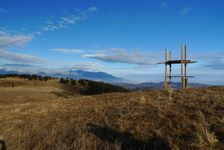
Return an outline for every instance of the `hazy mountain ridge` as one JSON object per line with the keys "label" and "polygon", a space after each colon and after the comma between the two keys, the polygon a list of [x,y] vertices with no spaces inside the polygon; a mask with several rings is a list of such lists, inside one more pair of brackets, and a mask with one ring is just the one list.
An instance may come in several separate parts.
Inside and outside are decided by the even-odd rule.
{"label": "hazy mountain ridge", "polygon": [[[137,90],[135,91],[141,90],[160,89],[162,89],[164,85],[164,83],[162,82],[146,82],[138,84],[136,84],[128,83],[125,79],[119,78],[104,72],[94,71],[75,70],[68,70],[68,71],[64,73],[59,73],[61,72],[54,73],[38,72],[37,75],[46,76],[48,76],[60,78],[66,78],[81,79],[85,79],[97,81],[101,81],[109,83],[114,83],[112,84],[118,85],[129,90]],[[202,87],[209,87],[209,85],[200,83],[189,83],[189,87],[193,88]],[[0,74],[23,74],[23,73],[16,71],[15,71],[0,69]],[[182,87],[181,86],[180,82],[174,82],[173,81],[172,86],[174,89],[178,89]]]}
{"label": "hazy mountain ridge", "polygon": [[[97,81],[101,81],[111,83],[124,83],[125,81],[124,79],[120,78],[114,76],[104,72],[94,71],[75,70],[74,70],[68,70],[67,72],[63,73],[59,72],[53,73],[39,72],[35,74],[43,76],[48,76],[60,78],[66,78],[81,79],[85,79]],[[25,72],[13,71],[9,70],[0,69],[0,74],[31,74],[33,73]]]}
{"label": "hazy mountain ridge", "polygon": [[8,70],[0,69],[0,74],[4,74],[2,75],[9,74],[18,74],[20,72]]}

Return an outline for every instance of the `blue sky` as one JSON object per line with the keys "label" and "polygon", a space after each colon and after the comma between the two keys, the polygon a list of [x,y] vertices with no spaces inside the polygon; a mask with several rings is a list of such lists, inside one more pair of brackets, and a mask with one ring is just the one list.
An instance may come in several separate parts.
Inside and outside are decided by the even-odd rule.
{"label": "blue sky", "polygon": [[[163,60],[164,49],[167,48],[173,51],[174,58],[179,58],[180,48],[180,43],[186,43],[188,46],[189,57],[200,62],[189,66],[189,73],[196,76],[192,81],[213,84],[224,84],[222,77],[224,73],[224,1],[220,0],[113,0],[48,0],[22,0],[18,1],[12,0],[0,0],[0,67],[5,69],[34,72],[43,71],[49,71],[54,72],[72,69],[79,69],[95,71],[103,71],[124,78],[133,82],[158,81],[163,81],[163,71],[164,66],[156,65],[156,63]],[[179,66],[175,66],[174,71],[177,75],[180,71]]]}

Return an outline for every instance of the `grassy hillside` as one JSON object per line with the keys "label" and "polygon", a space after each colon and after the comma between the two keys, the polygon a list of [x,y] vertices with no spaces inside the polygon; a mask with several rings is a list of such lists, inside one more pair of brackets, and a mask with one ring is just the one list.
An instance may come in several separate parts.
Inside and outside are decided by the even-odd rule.
{"label": "grassy hillside", "polygon": [[[183,149],[203,150],[210,149],[224,149],[224,87],[216,87],[200,89],[192,89],[169,92],[161,91],[157,90],[141,92],[115,93],[87,96],[66,94],[60,83],[56,79],[45,81],[32,80],[13,78],[0,79],[0,145],[4,144],[7,149],[56,149],[60,150],[65,149],[98,149],[117,149],[175,149],[173,150]],[[14,86],[10,86],[13,82]]]}

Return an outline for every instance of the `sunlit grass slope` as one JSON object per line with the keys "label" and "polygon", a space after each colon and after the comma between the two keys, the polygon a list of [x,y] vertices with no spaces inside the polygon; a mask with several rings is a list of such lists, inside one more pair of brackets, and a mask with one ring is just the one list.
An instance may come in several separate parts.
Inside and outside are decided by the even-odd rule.
{"label": "sunlit grass slope", "polygon": [[0,145],[4,146],[8,149],[34,149],[38,150],[45,149],[59,150],[76,149],[91,149],[95,150],[114,149],[159,149],[163,150],[170,149],[187,149],[203,150],[210,149],[224,149],[224,87],[215,87],[200,89],[179,90],[172,92],[168,92],[156,90],[142,92],[112,93],[90,96],[69,94],[56,79],[45,81],[31,81],[26,79],[12,78],[6,79],[0,79]]}

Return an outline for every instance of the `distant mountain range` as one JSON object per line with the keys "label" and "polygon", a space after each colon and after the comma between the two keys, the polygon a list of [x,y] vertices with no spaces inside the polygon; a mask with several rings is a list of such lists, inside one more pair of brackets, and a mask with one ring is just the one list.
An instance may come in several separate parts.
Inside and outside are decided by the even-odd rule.
{"label": "distant mountain range", "polygon": [[7,74],[19,74],[19,72],[15,71],[6,70],[2,69],[0,69],[0,74],[4,74],[2,75]]}
{"label": "distant mountain range", "polygon": [[70,70],[69,69],[68,74],[57,73],[51,74],[50,75],[54,77],[64,77],[76,79],[85,79],[99,81],[107,82],[112,83],[120,83],[118,82],[124,83],[125,81],[124,79],[116,77],[107,73],[103,72],[88,71],[80,70]]}
{"label": "distant mountain range", "polygon": [[[156,89],[163,89],[164,85],[164,82],[155,83],[151,82],[147,82],[145,83],[137,84],[121,83],[116,84],[127,89],[137,91],[145,90]],[[198,83],[189,83],[189,87],[194,88],[204,87],[208,87],[209,85]],[[177,82],[173,82],[172,84],[172,88],[176,89],[180,89],[181,87],[181,83]]]}
{"label": "distant mountain range", "polygon": [[[68,70],[67,72],[63,73],[57,72],[59,73],[53,73],[39,72],[35,74],[43,76],[48,76],[60,78],[65,78],[82,79],[86,79],[90,80],[101,81],[111,83],[122,83],[127,82],[124,79],[116,77],[107,73],[103,72],[90,71],[78,70]],[[0,69],[0,74],[30,74],[25,72],[12,71],[8,70]]]}
{"label": "distant mountain range", "polygon": [[[48,76],[60,78],[66,78],[81,79],[85,79],[97,81],[101,81],[114,84],[130,90],[137,90],[135,91],[141,90],[158,89],[162,89],[165,83],[161,82],[156,83],[152,82],[148,82],[137,84],[135,84],[127,83],[127,81],[121,78],[119,78],[104,72],[87,71],[81,70],[68,70],[67,72],[63,73],[59,72],[57,73],[53,73],[39,72],[35,74],[43,76]],[[0,69],[0,74],[30,74],[28,73],[23,73],[16,71],[12,71],[8,70]],[[195,83],[189,83],[189,87],[195,88],[200,87],[207,87],[209,86],[205,84]],[[173,81],[172,86],[175,89],[179,89],[181,86],[182,85],[178,82],[174,82]]]}

